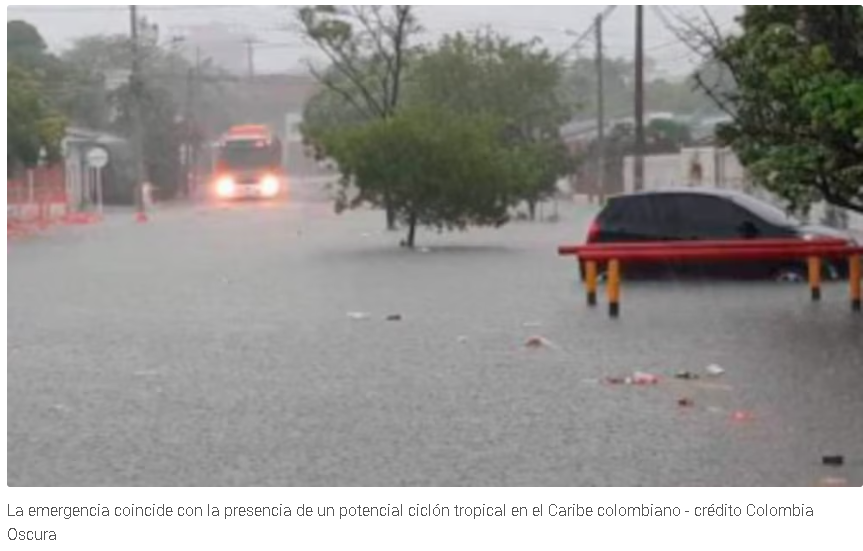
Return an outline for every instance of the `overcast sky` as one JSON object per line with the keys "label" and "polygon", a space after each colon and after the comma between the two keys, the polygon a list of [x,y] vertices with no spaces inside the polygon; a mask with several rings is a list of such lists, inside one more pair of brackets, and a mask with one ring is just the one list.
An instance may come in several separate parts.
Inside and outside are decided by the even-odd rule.
{"label": "overcast sky", "polygon": [[[253,35],[259,42],[255,48],[255,64],[260,73],[275,73],[296,70],[311,53],[302,43],[293,27],[292,8],[268,6],[141,6],[141,13],[160,26],[163,39],[184,34],[184,27],[214,22],[233,26],[239,34]],[[472,29],[488,25],[500,32],[521,39],[540,37],[553,51],[565,50],[589,27],[595,15],[604,10],[605,6],[420,6],[419,15],[426,32],[425,40],[432,40],[447,32]],[[76,38],[93,34],[125,33],[128,29],[128,14],[125,6],[8,6],[7,19],[24,19],[37,26],[53,50],[66,49]],[[680,75],[689,72],[694,60],[686,47],[676,42],[652,8],[648,8],[646,22],[647,55],[659,63],[659,69],[666,73]],[[634,7],[621,5],[607,22],[606,47],[609,56],[631,57],[634,49]],[[708,9],[723,29],[734,29],[734,18],[743,10],[741,6],[712,6]],[[689,6],[665,6],[667,12],[698,17],[699,9]],[[581,51],[586,55],[593,55],[593,42],[588,40]],[[238,41],[237,48],[245,47]]]}

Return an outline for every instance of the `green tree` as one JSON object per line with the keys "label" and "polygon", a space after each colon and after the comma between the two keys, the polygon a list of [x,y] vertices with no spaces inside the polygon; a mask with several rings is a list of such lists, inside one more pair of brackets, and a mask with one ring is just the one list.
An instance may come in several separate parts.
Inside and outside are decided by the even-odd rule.
{"label": "green tree", "polygon": [[7,68],[7,175],[18,168],[35,166],[44,152],[50,160],[60,157],[60,146],[65,130],[65,120],[51,108],[36,79],[22,69],[8,63]]}
{"label": "green tree", "polygon": [[724,66],[733,77],[736,85],[732,91],[715,89],[703,82],[703,87],[734,120],[721,130],[720,137],[733,147],[755,180],[764,187],[787,200],[793,210],[805,211],[814,202],[824,200],[835,206],[863,213],[863,6],[748,6],[740,21],[744,32],[738,36],[714,37],[708,42],[713,58]]}
{"label": "green tree", "polygon": [[58,60],[48,52],[47,45],[36,27],[24,21],[8,21],[7,26],[7,63],[12,63],[30,73],[32,77],[41,82],[57,77],[60,73],[61,66]]}
{"label": "green tree", "polygon": [[467,117],[443,110],[422,108],[403,110],[393,117],[334,132],[325,139],[327,150],[338,163],[343,174],[340,205],[346,209],[365,204],[381,207],[387,200],[397,219],[407,226],[408,232],[404,245],[411,248],[415,246],[418,227],[425,226],[442,230],[464,229],[469,226],[482,225],[500,226],[508,222],[508,210],[517,194],[517,183],[512,179],[514,160],[510,151],[502,146],[499,139],[500,128],[492,119],[477,116]]}
{"label": "green tree", "polygon": [[481,114],[495,118],[501,123],[502,133],[500,139],[521,162],[517,172],[520,178],[521,197],[528,205],[533,219],[538,204],[555,193],[558,179],[572,172],[573,163],[560,137],[560,127],[572,118],[575,106],[562,91],[564,66],[560,58],[554,56],[536,40],[528,42],[516,42],[486,30],[470,35],[458,34],[445,37],[436,49],[418,58],[410,74],[408,97],[410,103],[440,107],[465,116]]}
{"label": "green tree", "polygon": [[[309,64],[310,71],[327,90],[327,97],[339,97],[343,103],[352,107],[359,116],[369,119],[387,119],[395,115],[401,102],[403,81],[410,53],[410,41],[420,30],[412,6],[304,6],[296,12],[304,37],[314,44],[329,60],[329,70],[322,71]],[[388,229],[395,229],[396,214],[384,191],[384,206],[387,212]],[[315,140],[314,134],[306,137]]]}

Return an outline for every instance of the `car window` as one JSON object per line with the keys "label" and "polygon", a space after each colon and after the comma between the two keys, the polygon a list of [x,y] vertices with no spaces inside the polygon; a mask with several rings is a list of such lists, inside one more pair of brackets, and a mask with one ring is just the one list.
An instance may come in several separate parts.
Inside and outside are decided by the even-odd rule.
{"label": "car window", "polygon": [[733,239],[741,236],[741,227],[748,222],[757,222],[747,215],[746,211],[730,201],[720,198],[706,195],[686,194],[678,194],[665,197],[664,201],[673,206],[673,213],[670,222],[674,229],[675,234],[684,239]]}
{"label": "car window", "polygon": [[733,200],[736,204],[770,224],[781,227],[793,227],[800,226],[801,222],[778,208],[757,199],[750,197],[741,195],[734,198]]}
{"label": "car window", "polygon": [[603,224],[608,231],[636,234],[644,236],[664,236],[668,231],[667,222],[668,218],[667,205],[651,196],[643,196],[617,199],[612,202],[603,220]]}

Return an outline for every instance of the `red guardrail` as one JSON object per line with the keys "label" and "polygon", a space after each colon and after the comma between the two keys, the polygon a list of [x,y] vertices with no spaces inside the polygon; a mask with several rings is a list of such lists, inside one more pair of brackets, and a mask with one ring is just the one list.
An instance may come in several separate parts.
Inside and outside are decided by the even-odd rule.
{"label": "red guardrail", "polygon": [[621,264],[672,261],[744,262],[758,260],[804,260],[808,262],[810,286],[813,300],[821,300],[822,260],[828,258],[848,258],[852,308],[856,312],[861,312],[861,259],[863,248],[840,239],[818,239],[809,241],[788,239],[773,240],[729,241],[706,241],[594,244],[578,246],[561,246],[557,253],[562,256],[575,256],[585,263],[585,280],[588,304],[594,307],[597,302],[598,266],[600,262],[608,264],[608,298],[611,317],[618,317],[620,309]]}

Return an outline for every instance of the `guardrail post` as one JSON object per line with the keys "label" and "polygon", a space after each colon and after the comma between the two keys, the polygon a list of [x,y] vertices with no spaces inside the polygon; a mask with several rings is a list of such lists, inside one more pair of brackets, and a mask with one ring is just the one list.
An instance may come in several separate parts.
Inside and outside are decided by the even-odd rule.
{"label": "guardrail post", "polygon": [[589,261],[585,263],[585,274],[587,293],[587,302],[589,307],[597,307],[598,271],[598,267],[596,261]]}
{"label": "guardrail post", "polygon": [[861,285],[861,276],[861,255],[857,254],[854,254],[849,257],[849,276],[851,288],[852,311],[860,313],[863,308],[863,302],[861,302]]}
{"label": "guardrail post", "polygon": [[808,273],[812,299],[813,302],[819,302],[822,298],[821,286],[822,272],[822,260],[818,257],[810,257],[808,260]]}
{"label": "guardrail post", "polygon": [[609,313],[612,318],[618,318],[620,315],[620,295],[621,277],[620,262],[617,260],[611,260],[608,265],[608,287]]}

